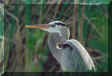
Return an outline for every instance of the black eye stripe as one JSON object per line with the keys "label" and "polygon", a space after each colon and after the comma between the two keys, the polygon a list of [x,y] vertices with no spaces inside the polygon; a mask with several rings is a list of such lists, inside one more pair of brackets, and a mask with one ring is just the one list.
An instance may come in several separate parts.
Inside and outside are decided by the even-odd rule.
{"label": "black eye stripe", "polygon": [[63,23],[55,23],[56,25],[65,26],[65,24]]}

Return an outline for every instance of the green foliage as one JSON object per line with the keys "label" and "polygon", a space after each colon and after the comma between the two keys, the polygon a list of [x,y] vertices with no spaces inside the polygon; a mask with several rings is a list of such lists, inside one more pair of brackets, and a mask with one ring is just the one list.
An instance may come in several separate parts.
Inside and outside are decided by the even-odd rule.
{"label": "green foliage", "polygon": [[4,5],[0,3],[0,76],[4,71],[4,67],[3,63],[4,57]]}
{"label": "green foliage", "polygon": [[[109,4],[110,0],[86,0],[84,1],[88,4],[94,4],[92,5],[97,4]],[[81,2],[82,4],[82,0],[78,0],[80,4]]]}
{"label": "green foliage", "polygon": [[3,36],[4,30],[4,5],[2,4],[0,4],[0,24],[1,22],[0,27],[0,36]]}

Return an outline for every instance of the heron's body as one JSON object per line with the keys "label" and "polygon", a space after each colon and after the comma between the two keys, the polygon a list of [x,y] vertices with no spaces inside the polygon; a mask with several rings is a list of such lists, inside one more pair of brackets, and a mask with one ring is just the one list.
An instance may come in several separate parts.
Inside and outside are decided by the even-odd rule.
{"label": "heron's body", "polygon": [[[95,67],[93,62],[87,51],[85,49],[78,41],[73,39],[69,40],[67,38],[63,39],[63,34],[62,37],[58,34],[60,33],[51,33],[50,35],[49,33],[48,39],[48,43],[50,50],[52,54],[60,64],[63,71],[76,72],[85,72],[83,71],[91,70],[92,68],[94,69]],[[66,48],[57,48],[58,44],[56,43],[60,43],[61,45],[61,42],[63,46],[66,45],[67,45]]]}
{"label": "heron's body", "polygon": [[[48,41],[48,45],[52,54],[60,64],[63,71],[76,72],[86,72],[84,71],[95,69],[95,67],[94,63],[92,59],[85,48],[76,40],[74,39],[69,40],[69,36],[70,34],[69,30],[65,25],[63,22],[59,21],[53,21],[55,22],[50,22],[47,28],[41,29],[49,32]],[[37,27],[40,28],[40,26]],[[36,27],[35,25],[34,27]],[[41,27],[43,27],[42,25]],[[29,29],[29,26],[28,27]]]}

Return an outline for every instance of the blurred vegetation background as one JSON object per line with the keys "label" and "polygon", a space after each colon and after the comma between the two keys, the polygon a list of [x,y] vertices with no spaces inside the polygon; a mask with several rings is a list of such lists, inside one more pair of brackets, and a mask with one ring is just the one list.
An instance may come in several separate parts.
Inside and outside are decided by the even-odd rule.
{"label": "blurred vegetation background", "polygon": [[[107,50],[108,44],[108,16],[108,6],[109,0],[82,0],[70,0],[72,1],[66,0],[16,0],[5,0],[5,5],[3,8],[3,4],[0,4],[0,23],[1,21],[0,28],[0,72],[2,67],[2,69],[4,69],[9,72],[24,72],[42,72],[40,71],[49,72],[56,72],[60,71],[60,66],[59,64],[51,54],[48,47],[47,43],[48,33],[42,31],[37,29],[28,29],[24,28],[24,26],[30,24],[34,24],[47,23],[51,21],[58,20],[65,22],[70,29],[71,34],[69,39],[73,38],[79,40],[84,46],[88,51],[95,63],[97,69],[96,72],[107,72],[108,70],[108,48]],[[87,5],[84,5],[80,3],[87,3]],[[5,57],[3,56],[3,52],[5,53]],[[5,45],[4,49],[3,47],[4,43]],[[4,63],[4,68],[2,64],[2,63]],[[4,13],[5,10],[5,15]],[[3,35],[4,32],[4,37]]]}
{"label": "blurred vegetation background", "polygon": [[0,75],[3,71],[4,73],[3,59],[4,61],[4,5],[0,3]]}

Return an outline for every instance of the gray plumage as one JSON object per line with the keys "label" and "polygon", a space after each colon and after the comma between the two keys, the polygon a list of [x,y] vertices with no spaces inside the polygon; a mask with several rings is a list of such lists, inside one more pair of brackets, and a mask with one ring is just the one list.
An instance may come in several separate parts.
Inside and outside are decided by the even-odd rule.
{"label": "gray plumage", "polygon": [[[93,61],[92,59],[85,48],[76,40],[74,39],[69,40],[69,31],[67,27],[58,28],[60,29],[60,32],[50,32],[49,34],[48,41],[48,45],[52,54],[60,64],[63,71],[76,72],[85,72],[85,71],[94,69],[95,71],[95,66]],[[59,45],[57,44],[60,44],[64,46],[64,45],[68,45],[65,47],[59,48]],[[54,21],[53,25],[55,23]],[[51,22],[50,24],[52,24]]]}

